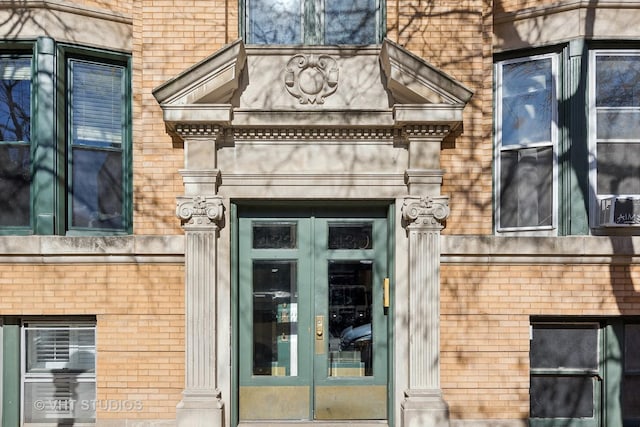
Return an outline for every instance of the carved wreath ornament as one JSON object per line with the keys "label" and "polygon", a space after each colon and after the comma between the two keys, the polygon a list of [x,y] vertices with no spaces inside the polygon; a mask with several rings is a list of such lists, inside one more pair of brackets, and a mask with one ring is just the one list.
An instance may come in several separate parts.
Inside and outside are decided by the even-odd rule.
{"label": "carved wreath ornament", "polygon": [[323,104],[325,98],[332,94],[336,91],[338,82],[338,68],[336,60],[327,55],[305,55],[299,54],[292,57],[287,64],[284,75],[285,87],[290,94],[298,99],[301,104]]}

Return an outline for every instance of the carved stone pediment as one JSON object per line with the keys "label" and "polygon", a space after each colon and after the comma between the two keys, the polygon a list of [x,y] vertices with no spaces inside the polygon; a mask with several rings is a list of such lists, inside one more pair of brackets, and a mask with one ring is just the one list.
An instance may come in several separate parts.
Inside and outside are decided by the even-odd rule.
{"label": "carved stone pediment", "polygon": [[238,40],[224,47],[204,60],[194,65],[160,86],[153,90],[153,95],[162,107],[173,106],[229,104],[235,92],[238,88],[242,71],[246,63],[246,53],[242,41]]}
{"label": "carved stone pediment", "polygon": [[462,110],[473,93],[454,79],[392,41],[385,39],[382,45],[357,48],[330,46],[245,46],[241,39],[224,47],[154,90],[153,94],[162,107],[168,131],[174,135],[177,124],[217,124],[223,127],[248,129],[265,127],[300,128],[346,127],[350,128],[378,126],[394,128],[417,124],[446,125],[452,132],[462,121]]}
{"label": "carved stone pediment", "polygon": [[423,59],[413,54],[399,45],[387,39],[382,45],[380,55],[381,64],[386,78],[387,87],[392,94],[396,104],[423,104],[462,105],[466,104],[472,95],[472,91],[442,71],[438,69]]}

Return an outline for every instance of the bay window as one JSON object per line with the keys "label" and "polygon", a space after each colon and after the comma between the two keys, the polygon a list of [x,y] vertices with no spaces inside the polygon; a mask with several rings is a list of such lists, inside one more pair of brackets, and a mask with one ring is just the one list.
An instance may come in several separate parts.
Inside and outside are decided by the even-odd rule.
{"label": "bay window", "polygon": [[244,0],[245,39],[247,43],[277,45],[294,44],[317,45],[359,45],[380,43],[382,30],[381,0],[356,0],[347,2],[339,0]]}
{"label": "bay window", "polygon": [[640,51],[622,50],[595,50],[590,53],[590,66],[593,71],[590,76],[590,145],[593,161],[591,172],[591,184],[595,190],[595,211],[601,215],[594,215],[595,225],[619,226],[640,224],[640,154]]}
{"label": "bay window", "polygon": [[123,54],[60,44],[49,38],[40,38],[36,42],[11,45],[13,52],[0,55],[0,180],[0,234],[115,234],[131,232],[131,117],[130,56]]}
{"label": "bay window", "polygon": [[31,63],[32,59],[30,55],[10,54],[0,56],[0,208],[0,224],[11,226],[25,226],[29,224],[31,168],[30,144],[31,114]]}

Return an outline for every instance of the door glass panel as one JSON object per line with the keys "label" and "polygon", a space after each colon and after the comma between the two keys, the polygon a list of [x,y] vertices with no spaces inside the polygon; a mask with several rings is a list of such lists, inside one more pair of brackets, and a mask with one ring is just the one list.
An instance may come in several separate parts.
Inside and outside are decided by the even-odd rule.
{"label": "door glass panel", "polygon": [[367,260],[343,261],[330,260],[328,267],[329,301],[329,350],[328,365],[329,376],[373,376],[372,362],[373,358],[371,309],[372,299],[372,262]]}
{"label": "door glass panel", "polygon": [[296,222],[273,222],[269,223],[253,223],[253,249],[292,249],[297,247],[296,230]]}
{"label": "door glass panel", "polygon": [[372,223],[365,223],[357,224],[351,223],[339,224],[335,223],[329,225],[328,242],[328,249],[373,249],[372,232]]}
{"label": "door glass panel", "polygon": [[253,375],[270,376],[298,376],[297,316],[297,263],[293,260],[253,260]]}

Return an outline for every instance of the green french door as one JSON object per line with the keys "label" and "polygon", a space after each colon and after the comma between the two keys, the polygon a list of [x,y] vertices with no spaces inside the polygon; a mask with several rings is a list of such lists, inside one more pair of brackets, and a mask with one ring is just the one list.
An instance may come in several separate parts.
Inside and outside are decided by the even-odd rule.
{"label": "green french door", "polygon": [[331,212],[327,210],[311,209],[298,211],[290,215],[247,213],[239,212],[238,304],[239,420],[371,420],[388,419],[388,394],[388,316],[389,294],[387,277],[388,251],[388,223],[385,209],[359,212]]}

